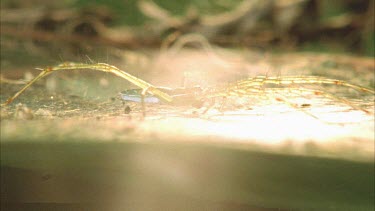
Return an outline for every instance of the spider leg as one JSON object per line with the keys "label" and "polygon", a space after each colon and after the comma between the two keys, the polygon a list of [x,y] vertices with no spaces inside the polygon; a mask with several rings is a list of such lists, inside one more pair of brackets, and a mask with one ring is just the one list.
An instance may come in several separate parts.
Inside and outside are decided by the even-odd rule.
{"label": "spider leg", "polygon": [[142,89],[146,89],[149,93],[154,95],[167,102],[172,102],[172,97],[166,93],[158,89],[152,85],[126,72],[121,70],[114,66],[103,63],[90,64],[76,63],[63,63],[56,66],[44,68],[41,73],[36,77],[30,81],[20,90],[0,106],[5,106],[9,104],[29,87],[34,83],[40,79],[48,75],[54,71],[61,70],[70,70],[83,69],[96,70],[104,72],[108,72],[113,74],[126,80]]}
{"label": "spider leg", "polygon": [[223,95],[222,100],[219,111],[223,114],[225,113],[223,112],[227,99],[227,98],[228,97],[224,96]]}
{"label": "spider leg", "polygon": [[209,104],[202,113],[202,114],[206,114],[215,104],[215,98],[211,98]]}
{"label": "spider leg", "polygon": [[8,105],[13,102],[15,98],[16,98],[21,94],[29,87],[37,81],[42,78],[48,75],[54,71],[53,68],[45,68],[40,74],[26,84],[24,87],[11,97],[8,98],[7,101],[1,104],[1,107]]}
{"label": "spider leg", "polygon": [[[335,102],[340,102],[356,110],[361,111],[362,111],[367,114],[373,113],[365,109],[360,106],[355,104],[349,100],[345,99],[346,98],[341,98],[334,96],[334,95],[324,91],[311,89],[301,88],[290,88],[285,90],[285,88],[284,87],[284,92],[286,91],[293,94],[298,94],[299,96],[306,97],[303,95],[312,95],[325,97],[325,98],[333,100]],[[327,124],[338,124],[335,122],[327,121],[323,120],[317,116],[306,110],[300,107],[296,104],[288,100],[287,97],[280,92],[276,91],[277,89],[275,90],[269,90],[268,93],[270,94],[277,93],[277,96],[275,96],[275,100],[281,102],[282,102],[293,108],[306,114],[314,118]]]}
{"label": "spider leg", "polygon": [[146,110],[145,101],[145,97],[148,91],[148,89],[151,87],[146,87],[148,88],[142,89],[141,95],[141,99],[142,115],[144,119],[146,116]]}
{"label": "spider leg", "polygon": [[358,110],[362,111],[367,114],[372,114],[372,112],[365,109],[360,106],[357,105],[352,102],[351,101],[344,98],[337,97],[330,93],[324,91],[318,90],[310,90],[304,89],[304,91],[308,91],[313,93],[314,95],[323,96],[327,98],[331,99],[335,101],[340,102],[349,106],[356,110]]}
{"label": "spider leg", "polygon": [[275,99],[276,101],[285,103],[287,105],[297,110],[298,111],[302,112],[311,117],[320,121],[326,122],[322,120],[313,114],[307,111],[306,110],[299,107],[294,103],[293,103],[287,99],[284,95],[280,94],[279,93],[277,97],[275,97]]}

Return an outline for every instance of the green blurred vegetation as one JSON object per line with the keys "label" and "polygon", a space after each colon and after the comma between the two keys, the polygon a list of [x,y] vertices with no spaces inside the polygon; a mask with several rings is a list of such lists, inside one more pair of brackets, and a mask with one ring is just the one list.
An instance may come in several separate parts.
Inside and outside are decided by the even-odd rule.
{"label": "green blurred vegetation", "polygon": [[[139,10],[137,4],[138,0],[75,0],[77,1],[68,2],[70,6],[82,8],[96,6],[105,6],[111,9],[116,18],[115,24],[122,24],[134,26],[141,25],[145,23],[148,18],[143,15]],[[210,13],[210,14],[222,12],[232,8],[236,6],[242,0],[235,0],[231,1],[223,0],[219,1],[207,0],[202,1],[200,0],[181,0],[177,1],[169,0],[154,0],[155,3],[171,12],[171,14],[176,15],[184,15],[189,7],[189,6],[193,5],[201,13]]]}
{"label": "green blurred vegetation", "polygon": [[115,22],[117,24],[136,25],[140,25],[143,24],[146,19],[139,11],[137,7],[137,0],[128,0],[124,1],[118,0],[76,0],[78,1],[71,2],[71,6],[80,8],[96,6],[103,6],[103,5],[109,8],[113,13],[116,19]]}
{"label": "green blurred vegetation", "polygon": [[[296,50],[319,52],[343,53],[348,54],[352,53],[362,55],[375,57],[375,39],[373,14],[367,18],[362,15],[370,13],[368,8],[370,8],[374,6],[373,0],[307,0],[318,11],[306,10],[306,13],[317,13],[315,18],[312,22],[304,19],[309,19],[311,14],[304,14],[296,27],[304,27],[312,28],[310,36],[307,29],[301,37],[297,37]],[[111,26],[126,26],[139,27],[152,21],[140,11],[137,4],[139,0],[68,0],[60,1],[34,0],[2,0],[1,4],[1,8],[34,7],[59,8],[65,7],[76,8],[92,8],[100,6],[109,9],[110,14],[113,19],[109,24]],[[216,14],[231,10],[244,0],[220,0],[216,1],[212,0],[181,0],[177,1],[169,0],[153,0],[156,4],[165,9],[173,15],[181,17],[186,17],[187,13],[192,9],[199,14]],[[319,25],[331,21],[336,18],[348,19],[353,18],[354,21],[336,31],[331,32],[326,36],[326,30],[319,31]],[[282,51],[288,49],[276,45],[272,42],[268,50],[273,50]],[[266,30],[271,30],[274,34],[276,26],[265,26]],[[294,36],[294,31],[289,31],[287,35]],[[361,19],[356,19],[361,15]],[[248,36],[252,37],[254,35],[250,34]],[[331,37],[332,33],[335,36]]]}
{"label": "green blurred vegetation", "polygon": [[[148,19],[139,10],[137,6],[137,0],[78,0],[69,2],[72,7],[85,7],[97,5],[104,5],[110,8],[116,17],[115,24],[123,25],[122,24],[133,26],[138,26],[144,24]],[[155,3],[171,12],[173,15],[185,15],[188,9],[192,5],[202,14],[208,13],[213,14],[226,11],[235,7],[242,0],[235,0],[231,1],[225,0],[216,1],[210,0],[181,0],[177,1],[165,0],[154,0]],[[352,11],[349,10],[356,10],[356,12],[367,12],[365,11],[361,11],[362,7],[355,4],[356,3],[350,3],[359,8],[349,8],[346,0],[320,0],[319,3],[319,20],[324,21],[330,18],[332,18],[346,15]],[[343,45],[322,43],[319,41],[312,41],[300,46],[300,50],[304,51],[325,52],[338,53],[343,52],[347,52],[348,49]],[[375,35],[373,31],[366,34],[362,46],[360,46],[364,55],[374,57],[375,55]]]}

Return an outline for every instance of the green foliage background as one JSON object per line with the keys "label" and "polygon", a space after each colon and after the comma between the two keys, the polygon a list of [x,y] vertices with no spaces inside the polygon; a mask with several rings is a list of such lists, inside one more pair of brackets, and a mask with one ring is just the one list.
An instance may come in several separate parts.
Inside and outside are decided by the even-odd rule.
{"label": "green foliage background", "polygon": [[[114,20],[111,26],[120,26],[124,25],[129,26],[140,26],[150,20],[142,14],[137,7],[137,2],[140,0],[70,0],[58,1],[36,0],[2,0],[0,4],[2,8],[23,7],[35,7],[58,8],[68,7],[75,8],[84,8],[98,6],[104,6],[111,10]],[[155,3],[171,12],[173,14],[183,16],[192,5],[198,10],[200,14],[212,14],[226,11],[237,6],[243,0],[177,0],[153,0]],[[371,8],[374,4],[373,0],[311,0],[311,2],[316,2],[319,6],[319,15],[318,20],[321,22],[333,17],[343,16],[352,14],[354,8],[348,8],[348,3],[360,5],[370,4]],[[346,46],[349,44],[344,41],[339,41],[332,45],[325,43],[310,41],[302,46],[298,46],[300,50],[307,51],[351,53]],[[360,55],[375,57],[375,39],[374,26],[368,31],[362,36]],[[371,23],[375,23],[373,19]],[[341,36],[345,37],[346,35]]]}

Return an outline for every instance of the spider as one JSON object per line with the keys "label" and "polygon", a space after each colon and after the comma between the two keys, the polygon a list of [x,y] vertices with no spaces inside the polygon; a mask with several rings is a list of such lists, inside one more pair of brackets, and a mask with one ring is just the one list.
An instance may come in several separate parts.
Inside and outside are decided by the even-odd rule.
{"label": "spider", "polygon": [[[311,106],[306,103],[299,106],[288,100],[288,95],[301,96],[306,95],[319,96],[346,104],[356,110],[359,110],[367,114],[372,114],[361,103],[357,103],[351,100],[336,96],[325,91],[315,89],[299,87],[294,87],[297,85],[329,85],[346,87],[354,90],[360,93],[366,93],[374,95],[375,91],[372,89],[349,83],[345,81],[316,76],[283,76],[273,77],[259,76],[241,80],[221,86],[211,87],[203,89],[199,87],[173,89],[164,87],[157,87],[114,66],[104,63],[87,64],[66,62],[56,66],[44,68],[40,74],[30,81],[21,89],[0,106],[5,106],[11,103],[29,87],[37,81],[55,71],[62,70],[74,70],[78,69],[95,70],[111,73],[124,79],[140,88],[136,89],[127,90],[121,93],[121,98],[126,101],[140,102],[142,106],[142,112],[145,117],[145,103],[156,103],[163,102],[168,104],[172,104],[180,101],[185,102],[190,102],[197,107],[201,107],[206,100],[218,98],[223,98],[223,102],[221,107],[225,104],[226,98],[235,97],[245,98],[255,96],[264,96],[286,104],[315,118],[320,119],[302,108]],[[214,103],[211,103],[204,112],[211,108]]]}

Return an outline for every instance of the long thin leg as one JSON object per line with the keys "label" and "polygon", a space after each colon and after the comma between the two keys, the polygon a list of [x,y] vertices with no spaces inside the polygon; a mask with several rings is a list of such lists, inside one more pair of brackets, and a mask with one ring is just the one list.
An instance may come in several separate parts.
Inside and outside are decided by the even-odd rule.
{"label": "long thin leg", "polygon": [[209,104],[206,108],[202,113],[202,114],[206,114],[208,111],[209,110],[215,105],[215,99],[213,98],[209,99],[211,100]]}
{"label": "long thin leg", "polygon": [[149,88],[146,88],[142,90],[141,95],[141,99],[142,113],[144,119],[146,116],[146,110],[145,101],[144,99],[146,95]]}
{"label": "long thin leg", "polygon": [[[334,101],[340,102],[347,105],[348,106],[352,107],[353,109],[362,111],[367,114],[371,114],[373,113],[355,104],[349,100],[342,98],[337,97],[330,93],[324,91],[311,89],[302,88],[290,89],[292,88],[287,88],[283,90],[285,90],[289,92],[290,93],[292,93],[300,95],[300,96],[308,94],[311,95],[321,96],[325,97]],[[274,88],[272,89],[267,91],[267,93],[276,92],[278,92],[279,94],[280,89],[276,89]]]}
{"label": "long thin leg", "polygon": [[147,89],[147,92],[154,95],[167,102],[172,102],[172,97],[166,93],[161,91],[154,86],[126,72],[121,70],[114,66],[103,63],[90,64],[76,63],[65,63],[52,67],[48,67],[42,70],[42,72],[36,77],[26,84],[23,88],[1,105],[1,106],[5,106],[9,104],[35,82],[44,77],[55,71],[60,70],[88,69],[101,71],[104,72],[108,72],[120,77],[143,89]]}
{"label": "long thin leg", "polygon": [[219,111],[222,113],[225,113],[223,112],[227,99],[226,95],[225,97],[224,95],[222,98],[222,103],[221,103]]}
{"label": "long thin leg", "polygon": [[40,74],[30,81],[20,90],[13,96],[7,99],[7,101],[1,104],[1,106],[5,106],[11,103],[16,98],[21,94],[29,87],[34,83],[40,79],[50,74],[53,70],[50,69],[52,68],[47,68],[40,73]]}
{"label": "long thin leg", "polygon": [[295,85],[300,84],[305,85],[309,84],[313,85],[322,84],[328,84],[347,87],[354,89],[361,92],[365,92],[375,94],[375,90],[368,88],[352,84],[342,80],[333,79],[316,76],[290,76],[276,77],[272,77],[258,76],[258,77],[246,79],[235,83],[233,86],[241,88],[262,86],[266,84],[285,85],[283,86],[290,85]]}
{"label": "long thin leg", "polygon": [[323,91],[301,88],[297,88],[295,89],[286,87],[282,88],[266,88],[263,86],[270,84],[274,84],[278,86],[307,85],[315,85],[324,84],[341,86],[350,88],[360,92],[375,94],[375,91],[369,88],[364,87],[356,85],[340,80],[326,78],[314,76],[294,76],[276,77],[272,77],[258,76],[258,77],[246,79],[232,84],[219,91],[208,94],[208,97],[231,96],[250,96],[256,94],[271,94],[278,90],[292,90],[295,94],[298,89],[302,94],[307,93],[323,96],[348,105],[355,109],[360,110],[368,114],[372,113],[346,99],[337,97],[333,95]]}

